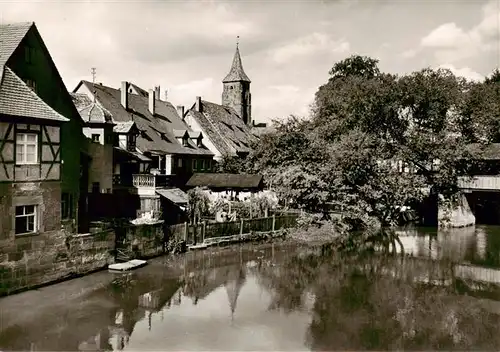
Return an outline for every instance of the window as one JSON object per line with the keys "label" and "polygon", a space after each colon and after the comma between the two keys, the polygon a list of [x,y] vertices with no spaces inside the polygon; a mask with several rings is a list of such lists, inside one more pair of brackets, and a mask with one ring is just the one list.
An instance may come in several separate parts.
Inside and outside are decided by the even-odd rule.
{"label": "window", "polygon": [[37,92],[36,87],[36,82],[34,80],[28,79],[27,78],[26,83],[30,89],[36,93]]}
{"label": "window", "polygon": [[99,134],[92,134],[92,141],[95,142],[99,142],[100,136]]}
{"label": "window", "polygon": [[195,159],[193,159],[192,164],[192,169],[195,170],[197,169],[197,160]]}
{"label": "window", "polygon": [[63,219],[67,219],[72,218],[72,205],[73,198],[72,200],[72,195],[68,193],[62,193],[61,198],[61,218]]}
{"label": "window", "polygon": [[188,138],[187,137],[183,137],[182,140],[182,145],[185,147],[189,146],[188,142]]}
{"label": "window", "polygon": [[32,233],[37,231],[37,226],[36,205],[28,205],[26,206],[16,206],[15,221],[15,234],[21,234]]}
{"label": "window", "polygon": [[127,149],[127,136],[125,135],[119,135],[119,146],[120,148]]}
{"label": "window", "polygon": [[204,170],[205,168],[205,161],[203,158],[200,162],[200,170]]}
{"label": "window", "polygon": [[16,136],[16,164],[36,164],[38,159],[37,156],[38,147],[37,144],[37,134],[31,133],[18,133]]}
{"label": "window", "polygon": [[100,186],[99,182],[93,182],[92,185],[92,193],[100,193]]}
{"label": "window", "polygon": [[135,149],[136,141],[136,136],[133,134],[129,134],[128,137],[128,145],[130,149]]}
{"label": "window", "polygon": [[29,46],[25,46],[24,48],[25,58],[25,62],[28,63],[32,63],[33,61],[34,52],[34,48],[33,48]]}
{"label": "window", "polygon": [[178,166],[180,169],[183,165],[182,158],[178,158]]}

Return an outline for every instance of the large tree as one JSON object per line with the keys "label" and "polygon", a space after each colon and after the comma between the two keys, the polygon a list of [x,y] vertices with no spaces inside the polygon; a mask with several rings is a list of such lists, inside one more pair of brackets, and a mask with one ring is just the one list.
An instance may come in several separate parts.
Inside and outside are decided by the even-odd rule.
{"label": "large tree", "polygon": [[[322,211],[333,206],[342,211],[344,224],[349,228],[377,224],[390,227],[399,221],[404,210],[419,202],[430,192],[441,194],[450,200],[458,193],[458,177],[467,176],[474,160],[479,154],[467,147],[471,139],[463,132],[475,126],[463,116],[463,107],[472,84],[454,76],[449,70],[426,69],[401,77],[381,72],[375,59],[359,56],[353,56],[334,65],[327,82],[318,89],[310,119],[301,119],[294,117],[277,124],[276,131],[263,137],[248,160],[256,168],[264,172],[272,185],[281,196],[308,210]],[[488,107],[483,107],[484,115],[492,116],[486,109],[495,109],[488,101]]]}

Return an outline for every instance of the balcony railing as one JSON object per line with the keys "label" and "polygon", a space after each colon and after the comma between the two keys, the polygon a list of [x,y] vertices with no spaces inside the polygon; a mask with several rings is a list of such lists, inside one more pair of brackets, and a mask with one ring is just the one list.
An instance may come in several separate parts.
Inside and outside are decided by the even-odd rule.
{"label": "balcony railing", "polygon": [[173,186],[174,179],[175,175],[164,175],[142,174],[133,174],[133,186],[137,188],[158,188],[162,187]]}
{"label": "balcony railing", "polygon": [[459,187],[463,189],[489,190],[500,190],[500,176],[476,176],[470,179],[463,178],[459,180]]}

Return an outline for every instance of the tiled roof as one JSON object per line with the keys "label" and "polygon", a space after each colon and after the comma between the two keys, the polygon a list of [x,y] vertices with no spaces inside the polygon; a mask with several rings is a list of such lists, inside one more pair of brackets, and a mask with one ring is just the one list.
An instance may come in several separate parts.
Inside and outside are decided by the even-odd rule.
{"label": "tiled roof", "polygon": [[112,119],[110,113],[96,103],[92,103],[92,104],[86,107],[79,111],[80,115],[84,121],[89,122],[109,123],[112,124]]}
{"label": "tiled roof", "polygon": [[128,93],[128,111],[121,104],[121,94],[120,90],[98,84],[94,85],[86,81],[82,81],[91,92],[95,91],[97,101],[102,106],[112,115],[114,123],[133,121],[141,133],[137,139],[137,145],[138,149],[144,152],[155,152],[171,154],[214,155],[205,147],[198,147],[192,143],[185,147],[176,140],[173,134],[173,129],[186,129],[188,128],[178,115],[176,109],[168,102],[156,100],[155,106],[156,112],[154,117],[149,111],[148,106],[148,98],[133,94]]}
{"label": "tiled roof", "polygon": [[130,83],[130,87],[134,89],[138,94],[144,97],[148,97],[149,93],[147,91],[132,83]]}
{"label": "tiled roof", "polygon": [[113,129],[113,132],[118,133],[128,133],[130,130],[135,124],[133,121],[129,121],[125,122],[116,122],[116,124]]}
{"label": "tiled roof", "polygon": [[34,24],[33,22],[21,22],[23,23],[0,24],[0,66],[4,65],[19,45],[22,40],[26,35],[28,31]]}
{"label": "tiled roof", "polygon": [[112,123],[112,117],[110,113],[105,109],[95,102],[92,101],[87,95],[83,94],[74,93],[70,93],[72,100],[78,111],[83,121],[88,122],[108,123]]}
{"label": "tiled roof", "polygon": [[238,47],[237,46],[230,71],[227,75],[223,80],[223,83],[239,81],[251,82],[249,78],[244,71],[242,64],[240,55]]}
{"label": "tiled roof", "polygon": [[187,181],[186,186],[191,187],[225,188],[259,188],[262,184],[263,179],[262,175],[254,174],[238,174],[216,173],[196,173]]}
{"label": "tiled roof", "polygon": [[162,189],[156,190],[156,193],[166,198],[175,204],[187,204],[188,202],[188,195],[184,192],[181,190],[177,188],[172,188],[168,189]]}
{"label": "tiled roof", "polygon": [[57,112],[48,105],[17,76],[10,68],[0,65],[0,71],[2,71],[0,86],[0,114],[23,117],[31,117],[31,118],[64,122],[70,120]]}
{"label": "tiled roof", "polygon": [[197,120],[203,130],[208,136],[218,150],[223,154],[233,155],[237,153],[250,153],[251,143],[257,139],[250,129],[239,116],[233,108],[220,105],[205,101],[202,101],[201,105],[202,109],[202,114],[193,108],[188,112]]}

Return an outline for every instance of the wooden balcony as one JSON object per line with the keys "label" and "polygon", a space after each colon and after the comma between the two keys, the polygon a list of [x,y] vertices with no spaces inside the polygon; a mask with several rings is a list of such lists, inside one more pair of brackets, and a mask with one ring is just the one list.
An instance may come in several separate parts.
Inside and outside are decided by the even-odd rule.
{"label": "wooden balcony", "polygon": [[142,174],[134,174],[133,177],[132,183],[135,188],[137,188],[139,195],[155,195],[155,190],[159,188],[174,186],[174,179],[175,175],[164,175]]}

